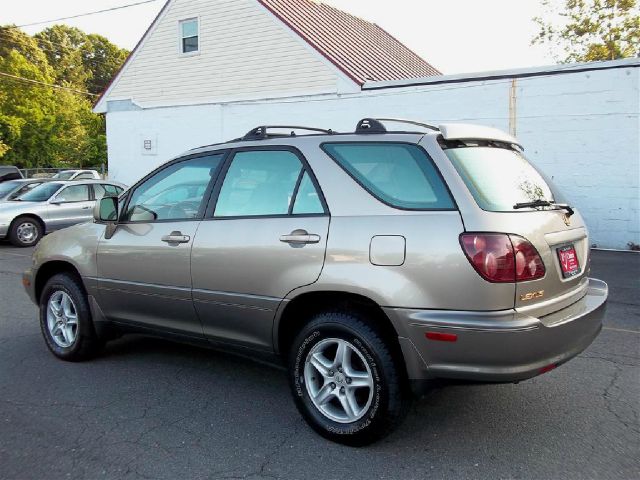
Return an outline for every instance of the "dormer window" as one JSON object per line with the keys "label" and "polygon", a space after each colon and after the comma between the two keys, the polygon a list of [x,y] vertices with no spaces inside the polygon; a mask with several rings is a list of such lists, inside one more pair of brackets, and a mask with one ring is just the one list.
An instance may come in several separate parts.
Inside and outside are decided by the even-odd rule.
{"label": "dormer window", "polygon": [[180,48],[181,53],[193,53],[199,51],[199,27],[197,18],[180,21]]}

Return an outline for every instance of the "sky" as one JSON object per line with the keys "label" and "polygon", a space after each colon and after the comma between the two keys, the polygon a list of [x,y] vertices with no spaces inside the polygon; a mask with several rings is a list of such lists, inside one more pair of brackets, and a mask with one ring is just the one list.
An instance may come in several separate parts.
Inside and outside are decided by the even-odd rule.
{"label": "sky", "polygon": [[[379,25],[445,74],[487,71],[555,64],[546,46],[530,46],[531,39],[536,33],[536,26],[532,19],[542,13],[541,0],[381,0],[323,0],[327,3]],[[100,33],[119,46],[132,49],[163,5],[164,0],[156,0],[151,3],[106,13],[60,22],[75,26],[89,33]],[[141,0],[1,0],[0,24],[23,24],[78,14],[133,3]],[[32,34],[52,24],[23,28],[28,33]]]}

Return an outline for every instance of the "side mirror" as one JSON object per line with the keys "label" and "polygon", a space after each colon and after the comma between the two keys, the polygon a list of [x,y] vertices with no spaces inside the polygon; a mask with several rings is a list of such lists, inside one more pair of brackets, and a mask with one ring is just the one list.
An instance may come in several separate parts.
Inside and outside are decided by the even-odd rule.
{"label": "side mirror", "polygon": [[93,214],[95,221],[100,223],[109,222],[116,222],[118,218],[118,199],[115,197],[111,197],[107,196],[102,198],[95,204]]}

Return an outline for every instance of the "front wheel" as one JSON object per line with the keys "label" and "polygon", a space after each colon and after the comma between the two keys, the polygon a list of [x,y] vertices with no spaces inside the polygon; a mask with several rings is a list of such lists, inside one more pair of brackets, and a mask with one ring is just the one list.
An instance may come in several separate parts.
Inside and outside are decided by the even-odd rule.
{"label": "front wheel", "polygon": [[348,312],[331,312],[318,315],[304,327],[293,343],[290,353],[289,364],[290,381],[296,406],[313,429],[326,438],[341,443],[354,446],[362,446],[372,443],[389,434],[404,418],[410,399],[403,382],[399,363],[394,357],[392,350],[381,334],[369,326],[359,314]]}
{"label": "front wheel", "polygon": [[96,336],[86,295],[78,279],[72,275],[64,273],[55,275],[45,284],[40,300],[40,323],[43,336],[50,351],[59,358],[70,361],[80,361],[94,356],[100,349],[102,343]]}
{"label": "front wheel", "polygon": [[9,234],[9,238],[12,244],[17,247],[29,247],[38,243],[43,234],[43,229],[39,221],[30,217],[19,217],[12,223]]}

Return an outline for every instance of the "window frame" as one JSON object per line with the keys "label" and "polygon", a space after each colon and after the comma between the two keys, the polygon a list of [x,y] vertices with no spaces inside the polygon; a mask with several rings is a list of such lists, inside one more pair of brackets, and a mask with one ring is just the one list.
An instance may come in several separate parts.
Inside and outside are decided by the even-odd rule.
{"label": "window frame", "polygon": [[[77,184],[63,185],[52,197],[50,201],[53,203],[66,204],[89,202],[94,200],[93,189],[91,184],[84,183],[78,182]],[[59,197],[61,193],[70,188],[83,187],[81,186],[87,187],[88,199],[84,200],[66,201],[58,201],[58,197]]]}
{"label": "window frame", "polygon": [[[127,194],[122,205],[122,209],[118,211],[118,218],[117,223],[120,224],[167,223],[198,221],[203,220],[211,199],[211,195],[218,182],[222,169],[226,162],[231,150],[227,149],[221,149],[187,155],[178,158],[168,162],[160,167],[155,169],[137,182],[130,188],[122,192]],[[148,180],[162,171],[176,164],[195,159],[216,155],[221,155],[222,157],[214,173],[211,178],[203,195],[203,202],[196,217],[188,219],[165,219],[146,221],[136,221],[124,220],[124,215],[128,210],[130,202],[137,189]]]}
{"label": "window frame", "polygon": [[[323,217],[331,215],[323,192],[315,175],[308,162],[300,150],[295,147],[287,145],[264,145],[262,146],[250,146],[233,148],[225,160],[222,169],[219,173],[216,184],[212,192],[203,220],[223,220],[285,218]],[[302,167],[298,176],[293,193],[288,213],[284,214],[252,215],[215,217],[214,214],[221,190],[226,176],[236,154],[249,151],[286,151],[292,153],[300,160]],[[308,174],[311,181],[318,194],[323,209],[323,213],[311,213],[297,214],[291,213],[297,197],[299,187],[305,172]]]}
{"label": "window frame", "polygon": [[[187,56],[198,55],[201,51],[200,16],[196,16],[183,19],[178,21],[178,51],[180,56]],[[188,23],[186,22],[196,21],[197,33],[196,37],[198,42],[198,46],[196,50],[188,52],[184,51],[184,39],[193,37],[183,37],[183,24]]]}
{"label": "window frame", "polygon": [[[417,143],[402,141],[387,140],[388,141],[331,141],[323,142],[319,145],[324,154],[338,166],[342,170],[366,192],[378,201],[387,206],[396,210],[422,212],[459,211],[456,200],[439,168],[431,156],[423,146]],[[393,204],[378,196],[346,168],[324,148],[327,145],[351,145],[349,144],[360,145],[406,145],[416,147],[422,152],[430,163],[449,196],[452,204],[452,208],[419,208],[405,207]]]}

